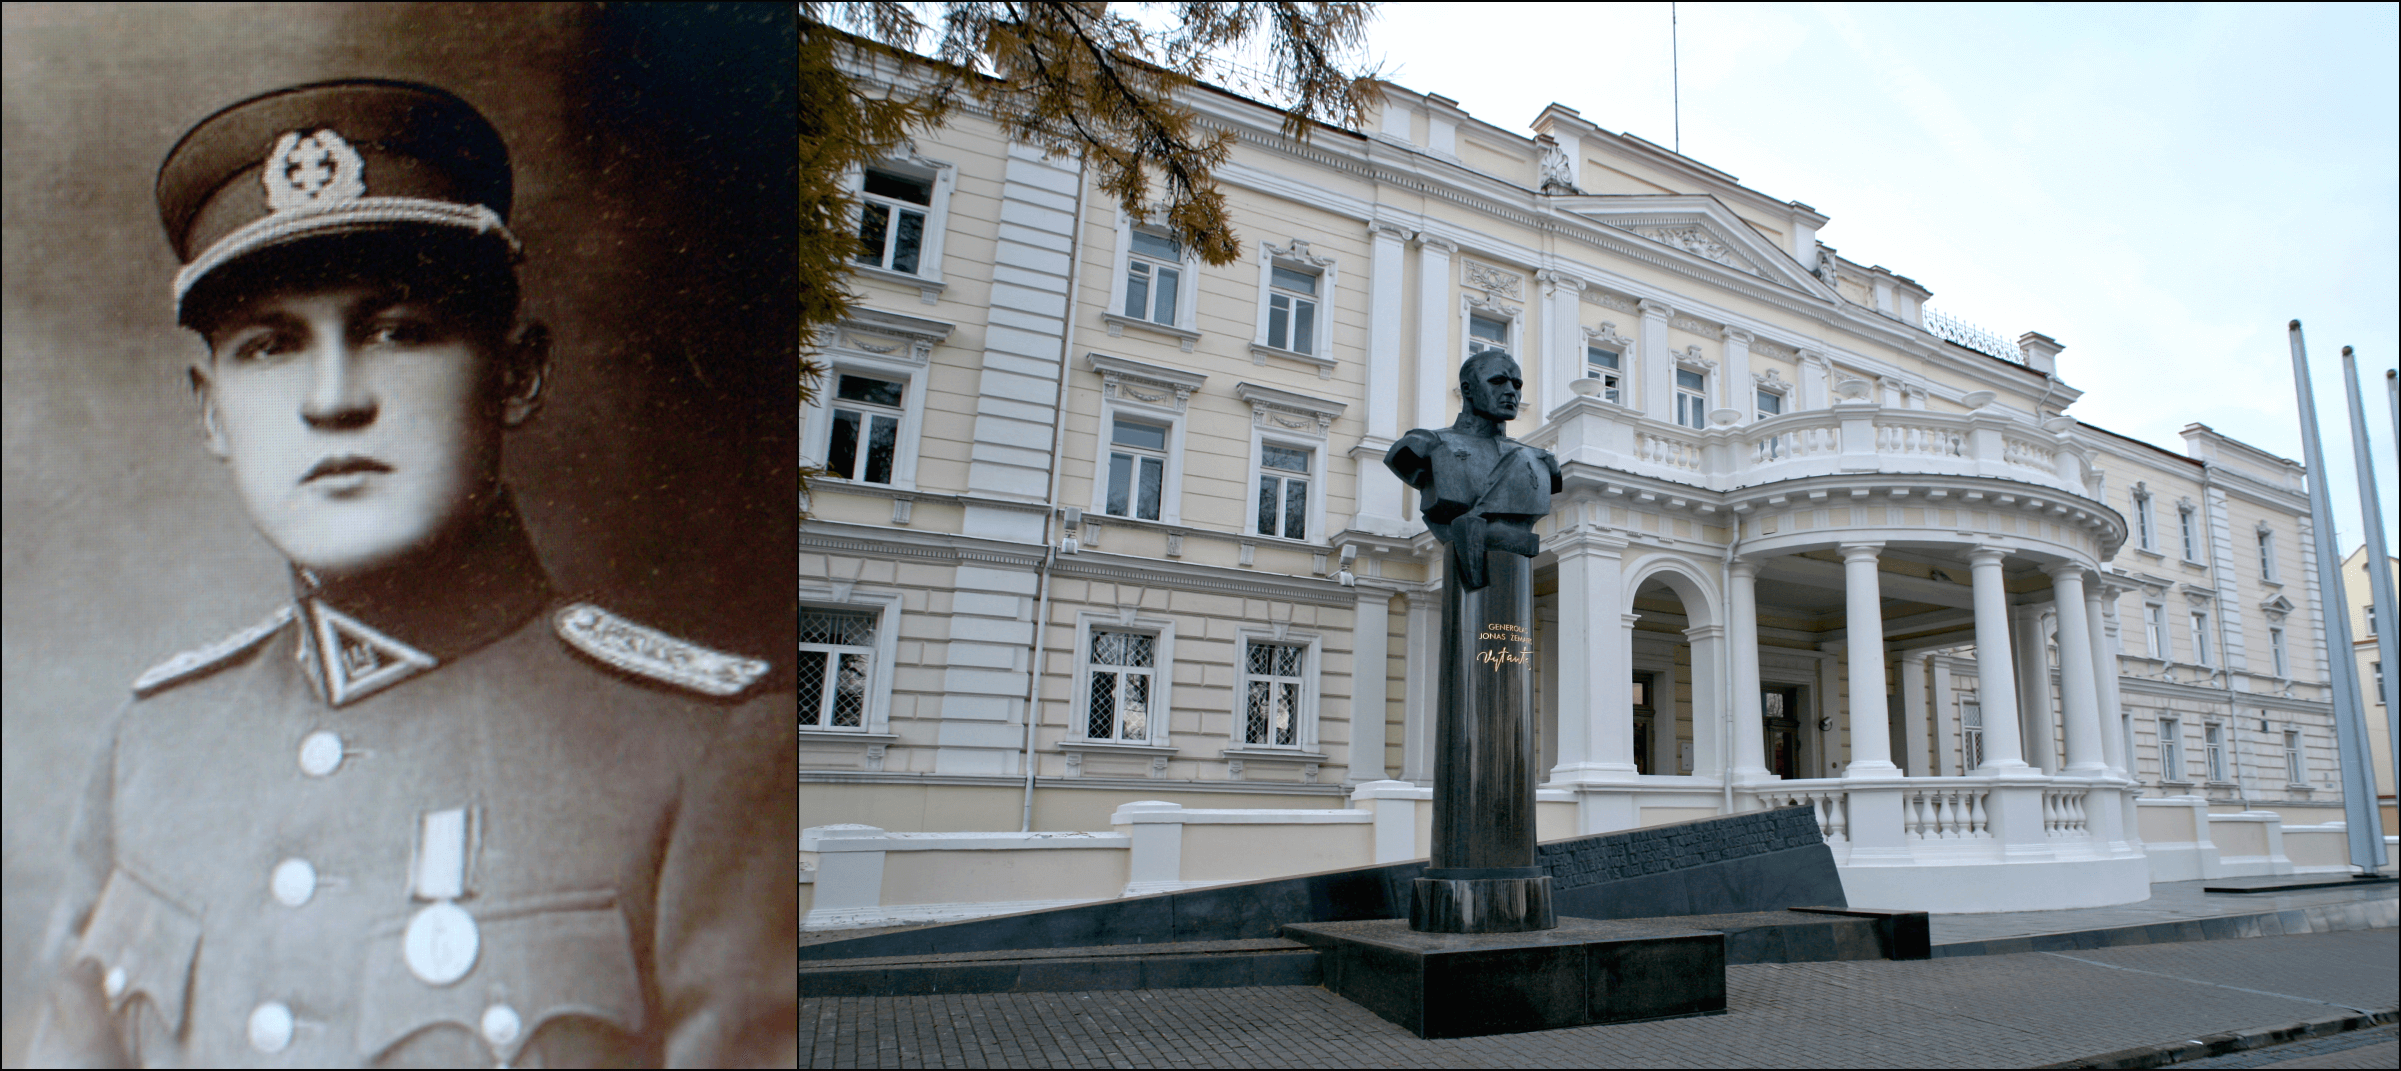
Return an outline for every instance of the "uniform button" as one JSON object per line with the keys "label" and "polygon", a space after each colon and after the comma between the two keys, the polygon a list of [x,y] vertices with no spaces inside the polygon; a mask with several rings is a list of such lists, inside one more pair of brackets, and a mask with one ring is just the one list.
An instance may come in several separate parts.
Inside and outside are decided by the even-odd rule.
{"label": "uniform button", "polygon": [[257,1006],[249,1017],[247,1025],[248,1039],[253,1048],[264,1054],[276,1054],[288,1047],[293,1035],[294,1021],[290,1008],[281,1002],[269,1001]]}
{"label": "uniform button", "polygon": [[343,742],[340,735],[327,729],[309,733],[301,743],[298,759],[302,772],[308,776],[320,778],[329,776],[337,770],[343,759]]}
{"label": "uniform button", "polygon": [[522,1028],[522,1022],[518,1013],[508,1004],[495,1004],[487,1009],[480,1020],[481,1032],[485,1040],[493,1046],[506,1046],[518,1039]]}
{"label": "uniform button", "polygon": [[103,980],[104,995],[113,1001],[123,994],[128,984],[127,974],[123,966],[113,966],[106,971]]}
{"label": "uniform button", "polygon": [[317,886],[317,876],[312,864],[303,859],[289,858],[276,865],[271,874],[271,892],[277,901],[289,907],[300,907],[311,899]]}

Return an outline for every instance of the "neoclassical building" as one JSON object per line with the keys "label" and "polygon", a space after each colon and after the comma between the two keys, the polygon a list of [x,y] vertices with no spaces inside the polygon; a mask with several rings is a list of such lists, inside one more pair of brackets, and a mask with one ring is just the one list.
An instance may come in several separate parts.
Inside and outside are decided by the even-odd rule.
{"label": "neoclassical building", "polygon": [[[1488,347],[1519,357],[1530,404],[1509,433],[1555,452],[1567,475],[1537,563],[1543,836],[1596,832],[1796,802],[1815,807],[1858,904],[1986,910],[2137,900],[2151,881],[2277,854],[2265,826],[2317,824],[2341,815],[2303,477],[2298,466],[2194,424],[2179,453],[2080,422],[2063,345],[2032,331],[2011,342],[1928,309],[1928,287],[1821,243],[1828,216],[1554,104],[1519,131],[1478,120],[1444,97],[1392,87],[1368,129],[1286,140],[1274,108],[1209,89],[1192,102],[1239,141],[1219,175],[1246,246],[1242,263],[1214,268],[1126,217],[1077,165],[1012,143],[988,119],[967,115],[857,177],[866,204],[859,314],[817,341],[833,372],[804,419],[807,460],[819,465],[801,532],[803,824],[871,826],[893,835],[1122,830],[1138,800],[1214,813],[1364,812],[1429,784],[1440,553],[1381,456],[1400,433],[1453,420],[1461,360]],[[1332,866],[1306,821],[1239,839],[1243,873],[1292,873]],[[2261,833],[2259,852],[2212,846],[2216,826]]]}

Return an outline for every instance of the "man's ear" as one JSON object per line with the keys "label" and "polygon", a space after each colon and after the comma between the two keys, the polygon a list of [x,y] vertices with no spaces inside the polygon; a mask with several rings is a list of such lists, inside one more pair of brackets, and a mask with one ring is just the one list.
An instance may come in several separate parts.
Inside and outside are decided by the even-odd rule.
{"label": "man's ear", "polygon": [[519,323],[502,346],[502,381],[501,416],[504,427],[517,428],[530,421],[542,406],[544,388],[550,368],[551,338],[547,326],[537,321]]}
{"label": "man's ear", "polygon": [[188,367],[188,378],[196,400],[199,404],[204,444],[209,453],[222,461],[230,457],[230,445],[224,433],[214,392],[214,384],[207,368],[196,363]]}

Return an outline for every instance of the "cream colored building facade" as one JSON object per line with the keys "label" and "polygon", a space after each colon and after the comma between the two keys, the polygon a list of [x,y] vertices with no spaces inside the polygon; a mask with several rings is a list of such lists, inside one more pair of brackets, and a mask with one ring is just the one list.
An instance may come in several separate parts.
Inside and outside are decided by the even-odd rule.
{"label": "cream colored building facade", "polygon": [[[2401,831],[2401,812],[2396,803],[2390,718],[2383,676],[2385,670],[2376,640],[2378,624],[2373,613],[2368,568],[2371,557],[2364,544],[2349,555],[2341,565],[2345,605],[2355,649],[2358,676],[2364,692],[2364,704],[2383,831],[2388,835]],[[2401,573],[2401,560],[2387,558],[2388,573]]]}
{"label": "cream colored building facade", "polygon": [[[1394,87],[1368,129],[1286,141],[1274,109],[1212,90],[1193,102],[1238,140],[1219,176],[1246,246],[1240,264],[1210,268],[1127,220],[1075,165],[1008,142],[990,121],[964,117],[860,178],[879,255],[859,271],[860,313],[819,340],[834,373],[803,419],[806,459],[822,466],[802,529],[802,804],[809,866],[873,849],[948,891],[911,893],[927,918],[1109,894],[1422,855],[1441,554],[1380,457],[1402,431],[1452,421],[1463,357],[1496,346],[1522,361],[1529,405],[1509,433],[1555,452],[1567,473],[1537,561],[1543,837],[1797,803],[1816,806],[1857,904],[1993,910],[2140,900],[2154,878],[2296,865],[2264,827],[2310,826],[2341,814],[2300,468],[2195,424],[2177,454],[2062,416],[2081,393],[2059,374],[2060,344],[2031,332],[2010,343],[1927,310],[1928,289],[1891,269],[1848,261],[1817,239],[1827,216],[1553,104],[1521,132],[1477,120],[1446,99]],[[837,912],[820,885],[816,925],[888,920],[847,892]],[[1144,856],[1143,835],[1172,825],[1184,839]],[[925,860],[994,865],[989,883]],[[1114,871],[1077,850],[1126,854]]]}

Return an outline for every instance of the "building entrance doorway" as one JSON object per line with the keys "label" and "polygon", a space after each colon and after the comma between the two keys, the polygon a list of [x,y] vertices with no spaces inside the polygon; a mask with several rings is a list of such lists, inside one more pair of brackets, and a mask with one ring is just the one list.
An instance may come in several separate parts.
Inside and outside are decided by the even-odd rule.
{"label": "building entrance doorway", "polygon": [[1767,686],[1762,689],[1763,733],[1767,769],[1781,778],[1796,779],[1801,777],[1800,692],[1800,686]]}
{"label": "building entrance doorway", "polygon": [[1639,775],[1655,775],[1652,758],[1657,721],[1656,712],[1651,700],[1650,677],[1646,674],[1637,674],[1632,678],[1631,691],[1633,711],[1633,743],[1634,759]]}

